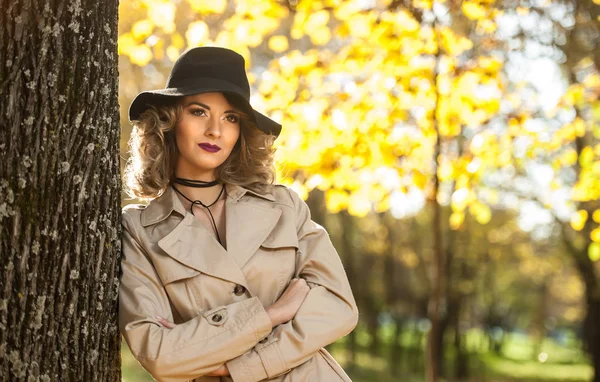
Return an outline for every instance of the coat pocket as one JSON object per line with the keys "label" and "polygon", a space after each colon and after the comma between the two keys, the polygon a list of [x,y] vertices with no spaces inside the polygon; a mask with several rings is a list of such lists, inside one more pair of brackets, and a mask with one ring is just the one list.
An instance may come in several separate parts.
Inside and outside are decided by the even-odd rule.
{"label": "coat pocket", "polygon": [[164,259],[160,259],[159,261],[154,261],[154,265],[157,273],[161,281],[164,286],[171,283],[185,279],[188,279],[196,276],[200,274],[201,272],[195,269],[181,263],[169,257],[164,256]]}
{"label": "coat pocket", "polygon": [[275,229],[261,244],[261,248],[262,247],[270,249],[287,248],[294,248],[298,249],[299,245],[298,238],[296,234],[287,230],[279,230]]}
{"label": "coat pocket", "polygon": [[296,273],[296,256],[299,246],[298,239],[295,232],[281,231],[267,237],[260,247],[259,251],[263,252],[260,257],[267,261],[262,261],[262,264],[270,269],[263,269],[269,273],[277,276],[280,289],[286,286]]}
{"label": "coat pocket", "polygon": [[155,264],[156,272],[169,298],[172,307],[177,311],[184,321],[189,319],[198,313],[198,297],[194,285],[203,273],[170,258],[166,257],[159,262]]}

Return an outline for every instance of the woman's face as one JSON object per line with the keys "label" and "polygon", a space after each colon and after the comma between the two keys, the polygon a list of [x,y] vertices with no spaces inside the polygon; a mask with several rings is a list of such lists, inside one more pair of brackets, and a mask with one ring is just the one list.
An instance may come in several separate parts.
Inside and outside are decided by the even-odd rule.
{"label": "woman's face", "polygon": [[205,180],[212,180],[213,170],[225,161],[233,149],[240,135],[240,122],[239,111],[230,105],[222,93],[214,92],[185,96],[180,101],[184,108],[176,127],[176,142],[179,153],[177,161],[177,176],[182,177],[188,176],[195,178],[210,178]]}

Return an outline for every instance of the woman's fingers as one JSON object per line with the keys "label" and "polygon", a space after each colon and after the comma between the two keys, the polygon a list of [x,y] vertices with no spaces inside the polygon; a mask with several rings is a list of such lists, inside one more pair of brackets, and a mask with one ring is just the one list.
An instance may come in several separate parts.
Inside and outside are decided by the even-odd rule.
{"label": "woman's fingers", "polygon": [[228,376],[229,374],[228,367],[227,369],[226,365],[222,365],[217,369],[210,373],[206,374],[206,376]]}
{"label": "woman's fingers", "polygon": [[158,321],[164,326],[170,329],[175,327],[176,325],[173,323],[172,323],[166,319],[159,316],[155,316]]}

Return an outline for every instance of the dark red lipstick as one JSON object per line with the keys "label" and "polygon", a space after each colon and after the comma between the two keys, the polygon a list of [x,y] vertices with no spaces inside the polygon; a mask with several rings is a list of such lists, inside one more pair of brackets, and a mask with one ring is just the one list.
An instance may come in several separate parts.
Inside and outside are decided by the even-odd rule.
{"label": "dark red lipstick", "polygon": [[206,151],[213,153],[220,151],[221,149],[219,146],[210,144],[211,143],[202,143],[198,144],[198,146]]}

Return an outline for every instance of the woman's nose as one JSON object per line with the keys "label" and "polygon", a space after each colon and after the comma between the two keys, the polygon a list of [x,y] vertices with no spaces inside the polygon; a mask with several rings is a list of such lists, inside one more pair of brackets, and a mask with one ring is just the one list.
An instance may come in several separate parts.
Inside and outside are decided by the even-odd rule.
{"label": "woman's nose", "polygon": [[219,138],[221,134],[219,124],[217,120],[211,117],[208,121],[208,126],[206,131],[206,135],[207,135]]}

